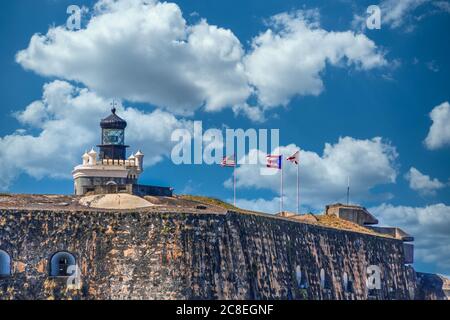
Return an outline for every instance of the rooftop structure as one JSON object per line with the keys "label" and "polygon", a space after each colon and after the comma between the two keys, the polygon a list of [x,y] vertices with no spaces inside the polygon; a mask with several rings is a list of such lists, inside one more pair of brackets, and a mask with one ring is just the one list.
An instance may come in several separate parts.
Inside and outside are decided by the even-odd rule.
{"label": "rooftop structure", "polygon": [[366,208],[360,206],[354,205],[346,205],[339,203],[336,204],[328,205],[327,204],[325,212],[326,215],[334,215],[339,218],[349,221],[353,222],[361,226],[375,225],[378,224],[378,220],[370,213],[368,212]]}

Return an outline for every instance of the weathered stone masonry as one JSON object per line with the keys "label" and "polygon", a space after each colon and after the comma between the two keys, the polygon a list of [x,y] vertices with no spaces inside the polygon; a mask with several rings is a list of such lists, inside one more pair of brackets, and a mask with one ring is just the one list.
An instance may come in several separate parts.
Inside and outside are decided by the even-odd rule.
{"label": "weathered stone masonry", "polygon": [[[399,240],[328,228],[262,215],[233,213],[221,214],[130,212],[12,210],[3,208],[0,212],[0,249],[8,252],[12,260],[12,277],[0,279],[0,299],[268,299],[272,298],[295,299],[367,299],[366,272],[367,265],[379,265],[382,271],[382,289],[375,293],[376,297],[386,299],[410,299],[410,290],[415,289],[415,282],[404,262],[403,243]],[[67,289],[66,278],[49,278],[49,259],[56,251],[69,251],[76,257],[82,276],[82,290]],[[297,265],[308,284],[308,289],[299,289],[296,276]],[[353,292],[344,292],[342,278],[345,271],[353,284]],[[319,274],[323,267],[330,286],[321,289]]]}

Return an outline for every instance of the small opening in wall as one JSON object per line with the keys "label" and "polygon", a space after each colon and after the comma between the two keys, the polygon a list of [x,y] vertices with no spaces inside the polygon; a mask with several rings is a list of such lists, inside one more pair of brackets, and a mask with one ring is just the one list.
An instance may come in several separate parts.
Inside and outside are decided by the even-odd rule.
{"label": "small opening in wall", "polygon": [[354,293],[354,287],[353,282],[352,280],[348,280],[347,291],[347,292],[352,293]]}
{"label": "small opening in wall", "polygon": [[0,250],[0,277],[7,277],[11,276],[11,259],[8,253],[2,250]]}
{"label": "small opening in wall", "polygon": [[69,272],[69,268],[70,266],[74,266],[76,264],[76,260],[74,256],[70,253],[68,252],[56,252],[52,257],[50,261],[50,276],[55,277],[66,277],[71,275]]}

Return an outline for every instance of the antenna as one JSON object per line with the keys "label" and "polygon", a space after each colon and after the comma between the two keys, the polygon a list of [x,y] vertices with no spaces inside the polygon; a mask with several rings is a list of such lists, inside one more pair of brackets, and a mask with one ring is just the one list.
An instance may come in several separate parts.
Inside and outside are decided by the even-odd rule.
{"label": "antenna", "polygon": [[350,188],[350,177],[348,176],[347,192],[347,205],[349,205]]}

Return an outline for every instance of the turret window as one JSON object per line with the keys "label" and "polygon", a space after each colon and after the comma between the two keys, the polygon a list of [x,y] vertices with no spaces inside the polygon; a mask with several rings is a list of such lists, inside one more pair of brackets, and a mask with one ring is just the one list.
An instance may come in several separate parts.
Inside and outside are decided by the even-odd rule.
{"label": "turret window", "polygon": [[2,250],[0,250],[0,277],[9,277],[11,274],[11,259],[9,255],[9,254]]}
{"label": "turret window", "polygon": [[74,256],[70,253],[68,252],[56,252],[52,257],[50,261],[50,276],[57,277],[66,277],[71,275],[71,273],[69,273],[69,268],[70,266],[74,266],[76,264],[76,260]]}

